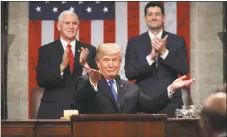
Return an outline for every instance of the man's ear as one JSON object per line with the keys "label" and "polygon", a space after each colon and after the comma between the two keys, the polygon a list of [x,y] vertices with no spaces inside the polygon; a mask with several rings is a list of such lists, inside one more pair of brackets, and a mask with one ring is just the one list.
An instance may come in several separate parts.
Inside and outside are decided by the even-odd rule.
{"label": "man's ear", "polygon": [[61,29],[60,24],[58,21],[57,26],[58,31],[62,30]]}

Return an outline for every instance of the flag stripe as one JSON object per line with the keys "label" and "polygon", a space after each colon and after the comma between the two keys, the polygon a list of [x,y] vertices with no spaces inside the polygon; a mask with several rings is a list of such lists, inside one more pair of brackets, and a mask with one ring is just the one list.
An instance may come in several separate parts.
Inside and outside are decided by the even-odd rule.
{"label": "flag stripe", "polygon": [[[178,2],[177,5],[177,34],[184,37],[186,43],[188,56],[189,61],[190,63],[190,3],[188,2]],[[187,76],[188,76],[189,79],[190,77],[190,70]]]}
{"label": "flag stripe", "polygon": [[176,9],[177,5],[176,7],[176,2],[164,2],[165,13],[166,15],[166,20],[164,24],[165,28],[165,30],[172,33],[177,34],[177,18]]}
{"label": "flag stripe", "polygon": [[145,21],[144,20],[144,15],[145,17],[144,10],[144,9],[146,5],[148,2],[140,2],[139,5],[140,11],[139,9],[140,13],[139,11],[140,19],[140,24],[139,22],[140,26],[140,34],[146,32],[148,28]]}
{"label": "flag stripe", "polygon": [[57,25],[58,21],[54,21],[54,40],[55,40],[59,39],[60,35],[60,33],[57,27]]}
{"label": "flag stripe", "polygon": [[[42,25],[41,21],[37,20],[32,20],[34,21],[29,21],[28,32],[28,43],[29,47],[28,48],[28,68],[29,66],[28,73],[28,102],[30,102],[30,95],[33,89],[37,87],[36,76],[36,66],[38,58],[38,49],[41,45],[41,29]],[[28,103],[28,108],[29,112],[32,112],[30,110],[30,103]],[[29,113],[29,117],[31,117],[31,114]]]}
{"label": "flag stripe", "polygon": [[[96,47],[100,44],[103,43],[103,32],[104,34],[103,25],[103,21],[101,20],[93,20],[95,21],[91,21],[91,34],[92,32],[91,37],[91,44]],[[100,31],[97,31],[98,30]]]}
{"label": "flag stripe", "polygon": [[45,21],[42,21],[41,40],[41,44],[42,46],[49,43],[54,40],[54,30],[55,32],[54,27],[54,21],[51,21],[47,20],[49,21],[43,20]]}
{"label": "flag stripe", "polygon": [[104,37],[103,35],[104,39],[104,42],[115,42],[115,20],[104,20]]}
{"label": "flag stripe", "polygon": [[128,30],[127,21],[128,23],[126,16],[127,18],[127,2],[116,2],[115,7],[116,8],[115,12],[116,18],[115,17],[116,25],[116,34],[115,32],[116,39],[116,43],[123,47],[126,47],[127,42],[128,38]]}
{"label": "flag stripe", "polygon": [[124,71],[124,67],[125,61],[124,57],[125,51],[127,45],[128,37],[128,28],[127,23],[128,25],[127,16],[127,2],[116,2],[115,5],[115,14],[116,18],[115,16],[116,26],[116,34],[115,32],[116,39],[116,43],[120,45],[122,48],[122,62],[120,68],[120,72],[121,78],[126,79]]}
{"label": "flag stripe", "polygon": [[79,37],[80,41],[88,44],[91,44],[91,21],[89,20],[80,20],[80,24],[79,31],[80,29],[79,33]]}
{"label": "flag stripe", "polygon": [[128,2],[128,13],[127,11],[128,15],[128,39],[129,39],[138,35],[139,35],[139,19],[140,21],[139,16],[139,2]]}

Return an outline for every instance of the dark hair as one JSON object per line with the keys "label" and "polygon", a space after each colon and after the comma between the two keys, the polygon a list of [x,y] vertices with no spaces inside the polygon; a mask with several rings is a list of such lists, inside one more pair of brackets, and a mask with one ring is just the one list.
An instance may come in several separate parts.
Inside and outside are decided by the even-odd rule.
{"label": "dark hair", "polygon": [[227,118],[226,113],[224,114],[219,113],[211,110],[209,110],[205,108],[203,108],[201,112],[201,116],[204,121],[204,125],[206,129],[207,127],[208,132],[210,130],[221,132],[226,129],[226,119],[227,121],[226,116]]}
{"label": "dark hair", "polygon": [[162,2],[150,2],[148,3],[147,3],[144,9],[144,14],[146,17],[147,11],[147,9],[151,7],[155,7],[156,6],[160,8],[163,15],[165,14],[164,9]]}

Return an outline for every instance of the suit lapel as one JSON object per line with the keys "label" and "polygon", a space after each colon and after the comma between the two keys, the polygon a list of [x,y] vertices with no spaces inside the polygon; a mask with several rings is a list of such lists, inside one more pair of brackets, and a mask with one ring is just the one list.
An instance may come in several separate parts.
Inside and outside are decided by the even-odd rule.
{"label": "suit lapel", "polygon": [[103,76],[99,82],[98,86],[99,92],[100,92],[109,98],[114,105],[115,106],[116,106],[116,102],[113,95],[111,90],[105,78]]}
{"label": "suit lapel", "polygon": [[121,81],[123,80],[119,80],[118,84],[117,82],[118,92],[118,101],[120,105],[119,109],[118,107],[118,112],[121,113],[123,109],[124,105],[124,95],[126,92],[126,88],[125,90],[124,83]]}
{"label": "suit lapel", "polygon": [[[149,35],[147,31],[144,35],[143,40],[144,43],[143,44],[147,47],[145,48],[144,48],[147,53],[147,50],[150,54],[151,49],[152,49],[150,36]],[[144,54],[147,55],[147,54],[148,53]]]}
{"label": "suit lapel", "polygon": [[[76,40],[75,54],[74,58],[74,62],[75,64],[79,63],[80,54],[81,50],[82,44],[81,42]],[[75,65],[74,66],[75,68]]]}
{"label": "suit lapel", "polygon": [[[161,37],[163,39],[167,34],[167,33],[164,29]],[[167,39],[168,39],[168,38],[167,37]]]}
{"label": "suit lapel", "polygon": [[54,50],[54,54],[57,56],[55,58],[57,62],[57,64],[61,64],[63,55],[64,54],[64,50],[60,40],[59,38],[56,42],[56,48]]}

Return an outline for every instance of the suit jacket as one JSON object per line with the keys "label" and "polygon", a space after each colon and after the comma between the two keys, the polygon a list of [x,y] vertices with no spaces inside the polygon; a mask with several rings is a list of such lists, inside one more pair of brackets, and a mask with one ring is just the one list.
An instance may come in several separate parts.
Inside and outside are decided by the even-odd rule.
{"label": "suit jacket", "polygon": [[124,114],[135,113],[138,111],[142,110],[146,112],[153,113],[160,111],[165,105],[170,100],[167,93],[167,90],[164,90],[161,92],[156,96],[151,98],[142,93],[136,85],[127,81],[123,80],[119,78],[116,78],[116,82],[118,91],[118,100],[117,104],[109,86],[105,78],[103,76],[101,79],[98,84],[98,91],[95,91],[92,86],[89,80],[88,76],[82,76],[78,81],[78,88],[75,95],[74,99],[77,105],[79,105],[79,112],[83,114],[117,114],[115,113]]}
{"label": "suit jacket", "polygon": [[38,112],[37,117],[39,119],[58,119],[63,116],[63,110],[70,109],[73,94],[77,85],[75,85],[75,81],[77,77],[81,76],[83,71],[81,66],[79,62],[80,51],[81,47],[88,48],[89,52],[87,59],[89,66],[93,68],[97,68],[95,61],[96,52],[96,48],[93,46],[85,44],[79,41],[76,41],[76,45],[74,59],[74,70],[72,75],[69,70],[69,65],[64,71],[63,76],[61,76],[60,69],[60,65],[62,61],[62,58],[64,51],[63,47],[61,43],[60,39],[39,48],[38,59],[38,65],[36,69],[37,75],[37,82],[40,87],[44,88],[44,92]]}
{"label": "suit jacket", "polygon": [[[142,34],[136,37],[129,40],[126,50],[125,59],[125,71],[126,77],[130,80],[136,80],[136,83],[142,92],[147,95],[151,97],[155,96],[157,94],[162,91],[178,77],[178,74],[183,75],[188,73],[189,69],[187,53],[186,46],[183,38],[174,34],[164,31],[163,30],[162,39],[168,34],[167,43],[167,48],[170,52],[164,61],[160,56],[158,62],[158,66],[156,69],[156,61],[150,67],[145,57],[150,54],[152,47],[150,38],[148,32]],[[174,117],[174,112],[176,108],[181,107],[183,103],[182,98],[181,92],[175,92],[173,99],[163,110],[158,113],[165,113],[170,117]]]}

